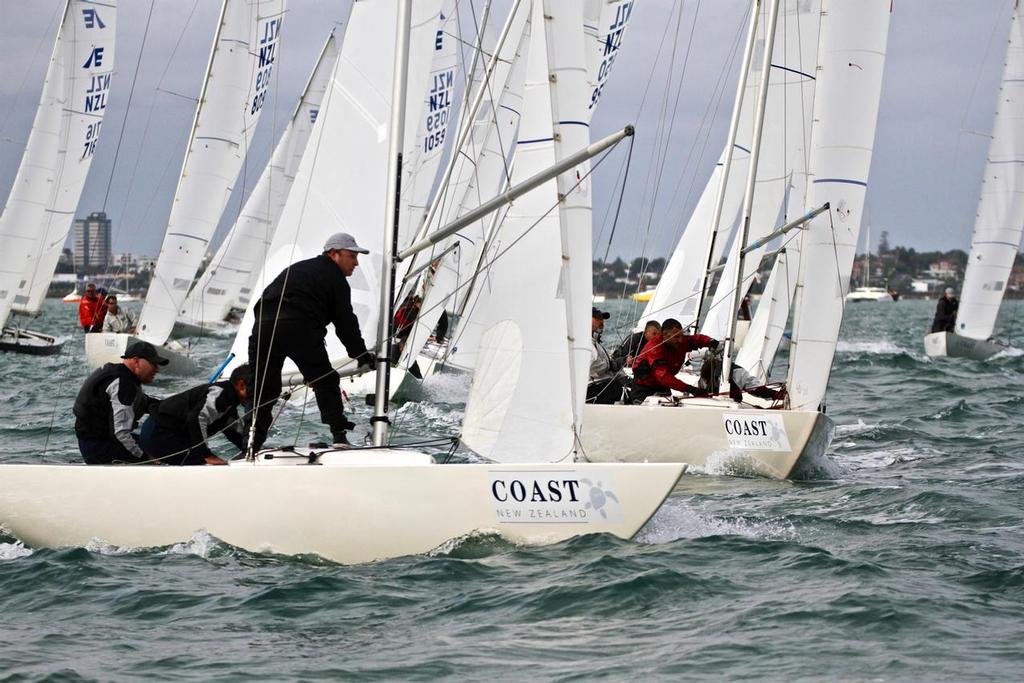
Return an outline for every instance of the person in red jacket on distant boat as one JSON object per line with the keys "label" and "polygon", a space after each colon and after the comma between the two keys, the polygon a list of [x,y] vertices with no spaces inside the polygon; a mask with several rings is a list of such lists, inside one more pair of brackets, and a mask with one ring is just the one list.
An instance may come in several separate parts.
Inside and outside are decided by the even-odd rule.
{"label": "person in red jacket on distant boat", "polygon": [[671,389],[695,395],[706,395],[706,391],[683,382],[676,377],[683,365],[689,352],[702,348],[717,348],[719,341],[705,335],[685,335],[679,320],[668,318],[662,324],[661,334],[651,338],[633,364],[634,385],[630,397],[632,403],[637,404],[641,403],[648,397],[655,394],[670,395]]}
{"label": "person in red jacket on distant boat", "polygon": [[95,284],[89,282],[81,299],[78,312],[80,324],[86,333],[90,332],[95,322],[96,313],[100,303]]}

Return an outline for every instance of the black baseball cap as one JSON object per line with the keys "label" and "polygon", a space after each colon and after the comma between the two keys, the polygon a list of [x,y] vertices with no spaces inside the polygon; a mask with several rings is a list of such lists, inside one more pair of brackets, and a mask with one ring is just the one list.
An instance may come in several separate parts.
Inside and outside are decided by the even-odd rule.
{"label": "black baseball cap", "polygon": [[122,357],[124,359],[135,358],[139,358],[147,360],[159,366],[164,366],[168,364],[169,360],[160,356],[153,344],[143,341],[138,341],[128,346],[125,353]]}
{"label": "black baseball cap", "polygon": [[601,311],[595,307],[592,307],[592,318],[598,318],[606,320],[610,318],[610,313]]}

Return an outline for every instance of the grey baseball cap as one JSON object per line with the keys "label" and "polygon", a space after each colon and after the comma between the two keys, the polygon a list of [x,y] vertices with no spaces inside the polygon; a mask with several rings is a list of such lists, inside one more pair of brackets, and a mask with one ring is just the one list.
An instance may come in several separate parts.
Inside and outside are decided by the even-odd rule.
{"label": "grey baseball cap", "polygon": [[362,254],[366,254],[371,253],[366,249],[358,246],[353,236],[347,233],[341,232],[332,235],[327,239],[322,250],[325,252],[333,250],[346,250]]}

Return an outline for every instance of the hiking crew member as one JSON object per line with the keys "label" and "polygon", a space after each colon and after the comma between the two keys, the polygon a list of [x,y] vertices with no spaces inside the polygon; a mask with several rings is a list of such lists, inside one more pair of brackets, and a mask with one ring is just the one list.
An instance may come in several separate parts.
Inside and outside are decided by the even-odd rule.
{"label": "hiking crew member", "polygon": [[103,326],[108,309],[107,302],[108,295],[106,289],[101,287],[97,289],[98,302],[94,310],[92,325],[89,332],[102,332]]}
{"label": "hiking crew member", "polygon": [[941,332],[955,332],[955,323],[959,304],[959,300],[954,295],[954,290],[951,288],[946,288],[943,296],[938,301],[931,331],[932,333]]}
{"label": "hiking crew member", "polygon": [[687,384],[676,378],[676,374],[680,371],[689,352],[701,348],[717,348],[719,342],[705,335],[684,335],[680,322],[671,318],[662,322],[662,332],[651,339],[633,364],[634,386],[631,396],[631,403],[641,403],[649,396],[656,394],[670,395],[671,389],[696,395],[707,395],[705,391]]}
{"label": "hiking crew member", "polygon": [[244,364],[235,368],[227,380],[201,385],[162,400],[142,426],[140,439],[144,452],[168,465],[221,465],[226,463],[211,451],[206,441],[219,432],[239,450],[244,450],[244,440],[237,408],[247,400],[251,373],[248,365]]}
{"label": "hiking crew member", "polygon": [[586,403],[613,404],[621,399],[624,387],[624,382],[617,372],[621,369],[622,364],[613,360],[601,343],[601,338],[604,327],[604,321],[610,317],[608,313],[592,307],[592,347],[589,380],[587,390]]}
{"label": "hiking crew member", "polygon": [[640,354],[650,339],[661,333],[661,325],[658,321],[652,320],[646,323],[643,331],[633,333],[622,342],[612,355],[612,360],[619,363],[623,366],[632,366],[634,361]]}
{"label": "hiking crew member", "polygon": [[147,342],[137,342],[128,347],[120,364],[109,363],[94,371],[82,385],[74,404],[75,428],[81,454],[87,464],[110,464],[116,462],[142,462],[148,459],[133,433],[142,415],[151,412],[160,402],[145,395],[141,385],[151,383],[161,367],[167,364],[168,360],[159,356],[154,346]]}
{"label": "hiking crew member", "polygon": [[347,444],[346,432],[356,426],[345,417],[340,388],[340,377],[328,358],[325,341],[328,324],[333,323],[336,334],[348,353],[361,366],[373,367],[374,359],[367,351],[351,301],[351,292],[347,279],[358,265],[358,254],[368,254],[368,250],[359,247],[352,236],[346,233],[336,233],[326,241],[321,255],[295,263],[281,272],[265,290],[254,308],[255,320],[248,347],[249,363],[253,373],[253,389],[250,394],[254,403],[255,417],[254,449],[259,449],[265,441],[272,419],[272,411],[282,387],[281,372],[286,357],[292,360],[314,392],[322,422],[330,427],[334,443]]}
{"label": "hiking crew member", "polygon": [[111,294],[106,297],[106,302],[107,312],[102,324],[102,332],[125,333],[133,333],[135,330],[135,321],[128,310],[120,309],[116,296]]}
{"label": "hiking crew member", "polygon": [[88,333],[91,331],[95,321],[97,309],[100,305],[100,300],[98,296],[95,284],[89,283],[80,301],[78,313],[80,324],[84,332]]}

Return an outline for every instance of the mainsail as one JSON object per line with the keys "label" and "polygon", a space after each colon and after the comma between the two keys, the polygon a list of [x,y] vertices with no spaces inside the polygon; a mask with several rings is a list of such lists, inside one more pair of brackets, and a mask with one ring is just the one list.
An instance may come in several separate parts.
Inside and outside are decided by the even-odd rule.
{"label": "mainsail", "polygon": [[221,323],[233,308],[245,308],[251,297],[253,282],[261,267],[317,118],[330,75],[334,69],[339,51],[333,30],[322,50],[291,118],[275,148],[272,156],[234,224],[205,271],[186,299],[182,321],[200,326]]}
{"label": "mainsail", "polygon": [[66,4],[31,133],[9,197],[0,219],[0,322],[5,324],[12,309],[35,312],[40,308],[75,213],[100,134],[114,67],[116,1],[69,0]]}
{"label": "mainsail", "polygon": [[817,410],[824,400],[842,319],[852,264],[859,235],[878,113],[890,15],[890,0],[827,0],[822,22],[822,34],[810,163],[811,184],[808,190],[808,207],[830,202],[830,210],[812,220],[804,235],[788,387],[793,410]]}
{"label": "mainsail", "polygon": [[224,0],[190,136],[169,218],[165,237],[138,325],[138,337],[160,345],[167,340],[192,284],[246,157],[253,133],[272,83],[286,0]]}
{"label": "mainsail", "polygon": [[984,340],[991,337],[1010,273],[1019,248],[1024,227],[1024,26],[1020,1],[1015,4],[1011,19],[1007,50],[992,134],[977,213],[971,247],[955,329],[956,333],[969,338]]}

